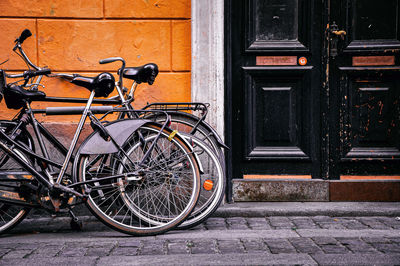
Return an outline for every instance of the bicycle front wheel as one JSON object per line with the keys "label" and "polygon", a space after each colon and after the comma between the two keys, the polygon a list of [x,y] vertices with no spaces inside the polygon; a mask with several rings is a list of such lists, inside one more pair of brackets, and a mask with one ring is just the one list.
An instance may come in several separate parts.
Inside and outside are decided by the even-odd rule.
{"label": "bicycle front wheel", "polygon": [[[87,201],[87,205],[94,215],[98,217],[101,221],[112,228],[122,232],[134,235],[154,235],[163,233],[174,228],[184,221],[195,207],[199,194],[200,173],[198,165],[193,153],[185,141],[168,129],[161,130],[160,126],[152,124],[140,128],[132,134],[123,147],[124,151],[116,154],[108,155],[95,154],[83,157],[80,171],[81,181],[98,180],[94,185]],[[112,175],[119,177],[114,179],[100,179]],[[146,154],[147,159],[142,161]]]}
{"label": "bicycle front wheel", "polygon": [[[0,234],[4,234],[13,228],[17,225],[29,214],[30,208],[12,204],[8,203],[0,202]],[[2,162],[0,165],[0,174],[11,175],[14,173],[19,173],[24,170],[16,161],[7,155],[4,151],[0,150],[0,161]],[[12,185],[16,183],[14,183],[3,181],[0,184],[0,191],[10,191],[8,185]],[[29,162],[26,156],[18,150],[14,149],[17,154],[27,162]]]}
{"label": "bicycle front wheel", "polygon": [[179,227],[179,229],[187,229],[196,226],[204,221],[215,212],[224,198],[225,184],[225,177],[223,168],[217,156],[211,147],[210,147],[203,141],[189,134],[181,133],[182,136],[189,141],[193,148],[194,152],[198,157],[203,169],[201,176],[201,184],[199,200],[194,210],[188,218]]}

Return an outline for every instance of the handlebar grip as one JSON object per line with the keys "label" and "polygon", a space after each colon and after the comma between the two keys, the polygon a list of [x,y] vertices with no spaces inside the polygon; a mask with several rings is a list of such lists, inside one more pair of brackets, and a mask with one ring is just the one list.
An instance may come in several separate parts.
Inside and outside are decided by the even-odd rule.
{"label": "handlebar grip", "polygon": [[98,62],[101,64],[105,64],[110,63],[117,61],[120,61],[125,62],[123,58],[119,57],[109,57],[111,58],[102,59]]}
{"label": "handlebar grip", "polygon": [[23,73],[23,77],[25,78],[29,78],[37,76],[51,74],[51,70],[47,68],[39,70],[36,71],[32,70],[26,71]]}
{"label": "handlebar grip", "polygon": [[51,74],[51,70],[47,68],[43,69],[36,71],[36,75],[34,76],[45,75]]}
{"label": "handlebar grip", "polygon": [[32,34],[30,30],[29,29],[25,29],[21,34],[19,38],[15,41],[18,41],[21,45],[28,37],[32,36]]}

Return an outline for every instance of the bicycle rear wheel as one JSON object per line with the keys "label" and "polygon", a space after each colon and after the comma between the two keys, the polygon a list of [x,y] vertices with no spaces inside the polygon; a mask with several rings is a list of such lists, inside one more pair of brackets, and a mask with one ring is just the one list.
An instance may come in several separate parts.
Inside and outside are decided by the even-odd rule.
{"label": "bicycle rear wheel", "polygon": [[[104,223],[112,228],[125,233],[135,235],[153,235],[162,233],[174,228],[184,221],[195,207],[199,194],[200,173],[196,160],[189,146],[178,136],[173,136],[172,131],[166,129],[162,131],[160,127],[154,124],[140,127],[124,145],[125,155],[121,152],[111,155],[96,154],[83,157],[80,170],[80,181],[94,180],[113,175],[125,175],[125,177],[109,180],[100,180],[94,184],[86,204],[92,212],[96,216]],[[149,154],[148,160],[139,165],[143,157],[153,144],[154,147]]]}
{"label": "bicycle rear wheel", "polygon": [[225,177],[222,165],[211,147],[210,147],[204,142],[190,134],[181,133],[182,136],[189,141],[193,148],[193,150],[199,159],[203,169],[200,182],[201,183],[199,199],[195,208],[191,214],[179,227],[179,229],[187,229],[195,226],[203,222],[211,215],[212,215],[219,206],[224,196],[225,186]]}
{"label": "bicycle rear wheel", "polygon": [[[215,136],[209,129],[201,124],[197,125],[199,120],[199,118],[192,115],[184,112],[174,111],[168,111],[168,115],[170,116],[171,122],[170,128],[182,132],[191,134],[203,141],[208,145],[213,148],[220,160],[224,169],[224,164],[225,160],[224,153]],[[161,123],[165,120],[165,116],[159,116],[152,113],[145,115],[146,119],[151,119],[160,123]],[[197,124],[196,131],[192,133],[193,129]]]}

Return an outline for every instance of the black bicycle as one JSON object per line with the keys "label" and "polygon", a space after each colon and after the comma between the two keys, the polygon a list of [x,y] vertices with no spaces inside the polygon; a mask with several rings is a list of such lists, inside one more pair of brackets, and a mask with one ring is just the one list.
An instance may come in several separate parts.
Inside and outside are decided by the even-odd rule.
{"label": "black bicycle", "polygon": [[[191,214],[179,227],[183,230],[200,224],[216,211],[224,197],[226,180],[224,168],[224,158],[222,150],[225,146],[220,139],[218,135],[204,120],[207,114],[207,105],[202,103],[152,103],[143,108],[144,112],[121,112],[117,119],[122,119],[126,117],[135,118],[143,118],[162,123],[164,123],[166,119],[165,115],[155,112],[149,112],[145,110],[158,110],[167,112],[170,122],[169,127],[180,132],[182,136],[190,142],[201,164],[202,169],[201,174],[201,179],[200,194],[198,202],[194,210]],[[158,73],[158,69],[157,65],[152,63],[137,67],[125,68],[125,60],[119,57],[114,57],[106,60],[123,63],[121,67],[117,72],[120,74],[120,79],[116,84],[118,95],[108,99],[101,100],[101,104],[116,104],[129,110],[134,110],[132,103],[135,99],[134,94],[139,84],[144,83],[152,84],[156,78]],[[92,77],[84,77],[78,74],[55,74],[54,77],[60,77],[71,82],[78,78],[90,79]],[[123,80],[122,77],[133,81],[130,91],[123,86]],[[85,99],[69,98],[63,98],[62,101],[79,102]],[[186,111],[201,112],[199,117],[182,111]],[[56,97],[49,97],[45,100],[52,101],[61,101],[61,99]],[[99,120],[105,120],[112,111],[108,111]]]}
{"label": "black bicycle", "polygon": [[[198,159],[190,144],[176,132],[167,127],[169,121],[165,112],[159,111],[150,111],[164,114],[166,118],[163,125],[147,119],[132,118],[103,123],[93,114],[100,112],[138,113],[134,110],[108,106],[91,107],[95,97],[106,97],[114,90],[115,80],[110,73],[102,73],[93,78],[76,77],[72,82],[89,90],[90,94],[84,107],[55,107],[44,110],[31,109],[30,103],[46,99],[45,93],[37,90],[42,75],[50,74],[50,69],[42,69],[31,63],[22,50],[21,45],[30,34],[26,29],[16,41],[14,51],[20,54],[31,69],[21,74],[10,75],[0,70],[0,93],[4,97],[7,107],[20,110],[17,116],[11,121],[0,121],[0,233],[4,233],[20,222],[32,208],[41,208],[53,213],[68,212],[76,219],[72,210],[75,205],[85,202],[91,212],[107,225],[122,232],[135,235],[152,235],[162,233],[181,224],[194,208],[199,195],[200,171]],[[69,149],[63,146],[35,117],[36,112],[51,115],[80,113],[81,117]],[[85,121],[89,117],[94,132],[87,137],[74,154],[74,151]],[[50,158],[44,137],[65,157],[61,164]],[[41,154],[35,151],[33,140],[27,129],[28,125],[32,126],[35,138],[39,144]],[[114,62],[114,59],[105,59],[102,63]],[[38,76],[37,81],[29,83],[31,79]],[[18,80],[7,84],[9,78]]]}

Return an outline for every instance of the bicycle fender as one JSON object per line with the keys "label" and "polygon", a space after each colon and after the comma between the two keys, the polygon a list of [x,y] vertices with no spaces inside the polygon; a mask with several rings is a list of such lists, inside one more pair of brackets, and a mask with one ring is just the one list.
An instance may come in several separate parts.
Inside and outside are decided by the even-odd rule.
{"label": "bicycle fender", "polygon": [[194,156],[197,163],[199,167],[199,170],[201,174],[204,174],[204,169],[200,159],[197,153],[193,152],[194,150],[192,144],[190,142],[190,138],[193,136],[187,133],[181,132],[176,133],[180,136],[185,143],[190,149]]}
{"label": "bicycle fender", "polygon": [[[123,145],[129,136],[131,136],[138,128],[147,123],[151,121],[148,120],[140,119],[128,119],[124,120],[119,120],[108,124],[104,126],[108,133],[108,134],[112,136],[119,146]],[[79,154],[109,154],[118,152],[118,148],[114,145],[112,141],[107,141],[103,138],[98,130],[96,130],[84,141],[79,149]]]}

